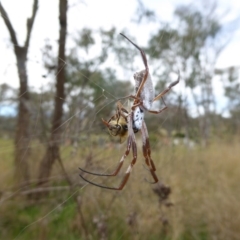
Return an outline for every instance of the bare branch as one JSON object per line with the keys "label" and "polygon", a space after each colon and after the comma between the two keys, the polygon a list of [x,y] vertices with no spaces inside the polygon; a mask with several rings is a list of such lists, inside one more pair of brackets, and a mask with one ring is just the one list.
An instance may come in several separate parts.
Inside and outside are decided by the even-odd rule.
{"label": "bare branch", "polygon": [[17,40],[15,31],[12,25],[7,13],[1,3],[0,1],[0,12],[3,19],[6,25],[11,37],[11,40],[14,46],[17,46],[18,45],[18,41]]}
{"label": "bare branch", "polygon": [[[7,13],[1,3],[0,1],[0,12],[3,19],[6,25],[11,37],[11,40],[13,44],[15,47],[18,46],[18,43],[15,31],[9,18]],[[32,28],[35,18],[38,7],[38,0],[34,0],[33,6],[32,15],[31,17],[27,19],[27,32],[25,44],[25,50],[28,48],[29,44],[30,37],[32,29]]]}
{"label": "bare branch", "polygon": [[32,12],[32,14],[31,18],[28,18],[27,21],[27,34],[25,44],[25,48],[27,49],[29,45],[30,36],[31,34],[32,28],[35,18],[38,7],[38,0],[34,0]]}

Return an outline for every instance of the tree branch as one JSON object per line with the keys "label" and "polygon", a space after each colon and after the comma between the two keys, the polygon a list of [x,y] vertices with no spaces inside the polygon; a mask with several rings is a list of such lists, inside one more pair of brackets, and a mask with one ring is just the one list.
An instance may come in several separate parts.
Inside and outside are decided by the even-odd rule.
{"label": "tree branch", "polygon": [[[15,31],[9,18],[7,13],[1,3],[0,1],[0,12],[3,19],[5,23],[10,34],[12,43],[13,43],[14,47],[18,46],[18,43]],[[34,0],[32,12],[32,16],[31,17],[27,19],[27,33],[24,48],[25,46],[25,50],[27,49],[29,45],[30,37],[33,25],[38,7],[38,0]]]}
{"label": "tree branch", "polygon": [[30,36],[31,34],[32,28],[35,18],[38,7],[38,0],[34,0],[32,12],[32,14],[31,18],[28,18],[27,21],[27,34],[25,44],[25,48],[27,49],[29,45]]}
{"label": "tree branch", "polygon": [[0,1],[0,12],[3,19],[6,25],[11,37],[11,40],[14,46],[17,46],[18,45],[18,41],[17,40],[15,31],[12,25],[7,13],[1,3]]}

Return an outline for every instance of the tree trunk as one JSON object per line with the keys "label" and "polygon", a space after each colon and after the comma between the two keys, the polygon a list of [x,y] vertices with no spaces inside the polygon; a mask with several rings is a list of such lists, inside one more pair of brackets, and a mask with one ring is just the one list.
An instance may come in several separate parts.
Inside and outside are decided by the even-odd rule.
{"label": "tree trunk", "polygon": [[14,49],[15,54],[17,63],[18,74],[20,83],[19,96],[18,113],[15,140],[15,179],[18,186],[28,186],[29,178],[29,172],[28,163],[30,144],[29,132],[30,126],[30,115],[28,107],[29,103],[28,80],[26,65],[30,38],[33,25],[38,7],[38,0],[34,0],[32,11],[32,17],[27,19],[27,33],[25,42],[24,46],[20,47],[18,43],[15,31],[12,25],[7,13],[4,8],[0,1],[0,12],[2,17],[9,32]]}
{"label": "tree trunk", "polygon": [[59,38],[58,61],[58,66],[56,84],[56,90],[54,107],[54,111],[52,123],[51,134],[46,150],[45,154],[40,164],[39,174],[38,179],[38,185],[40,185],[47,181],[51,173],[52,167],[56,159],[60,158],[59,152],[59,148],[62,131],[61,126],[62,122],[63,110],[64,99],[65,97],[64,93],[65,73],[64,67],[65,65],[65,45],[66,41],[67,21],[67,0],[59,0],[59,13],[60,13],[59,17],[60,29]]}
{"label": "tree trunk", "polygon": [[28,163],[30,147],[29,129],[30,125],[30,115],[29,110],[27,106],[29,101],[28,84],[28,79],[26,67],[26,61],[27,61],[26,57],[27,53],[25,49],[20,47],[16,47],[15,53],[17,58],[17,65],[20,82],[19,98],[18,113],[17,125],[15,137],[15,178],[18,185],[23,186],[28,185],[29,179],[29,170]]}

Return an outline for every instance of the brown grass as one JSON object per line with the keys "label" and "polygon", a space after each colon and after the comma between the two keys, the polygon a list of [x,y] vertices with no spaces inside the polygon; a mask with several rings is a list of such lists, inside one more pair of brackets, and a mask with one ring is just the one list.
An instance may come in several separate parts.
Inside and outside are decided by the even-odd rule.
{"label": "brown grass", "polygon": [[[81,208],[89,235],[93,239],[127,239],[214,239],[222,240],[229,239],[239,239],[240,233],[240,186],[240,154],[239,139],[227,144],[217,140],[205,149],[198,147],[190,151],[184,147],[156,146],[152,151],[152,156],[156,165],[158,175],[161,183],[171,187],[171,192],[168,201],[175,205],[167,208],[164,203],[159,204],[159,197],[151,190],[154,186],[146,182],[144,178],[151,180],[151,176],[146,169],[142,167],[143,158],[140,150],[138,160],[129,180],[123,191],[115,192],[84,184],[78,176],[78,166],[84,166],[88,156],[93,155],[87,170],[107,171],[108,166],[112,170],[119,160],[125,146],[119,147],[93,147],[86,146],[80,150],[77,157],[70,157],[69,147],[62,147],[62,155],[65,166],[70,176],[76,183],[83,184],[84,188],[78,187],[76,194],[81,197]],[[70,195],[66,192],[51,193],[50,200],[44,202],[44,205],[40,205],[41,211],[34,218],[29,220],[30,223],[40,218],[50,211]],[[128,165],[131,157],[128,157],[120,176],[104,178],[89,175],[87,179],[94,179],[93,181],[106,185],[115,186],[120,182],[124,172]],[[58,216],[67,220],[71,232],[66,231],[66,237],[77,229],[82,227],[76,211],[73,210],[73,216]],[[6,215],[10,219],[18,218],[17,212],[10,217],[7,206],[11,200],[11,206],[19,204],[19,198],[4,201],[0,206],[1,214]],[[32,152],[35,161],[32,165],[34,176],[36,177],[38,163],[42,152],[41,148],[35,147]],[[71,199],[60,208],[43,219],[48,219],[49,224],[55,220],[57,211],[70,212],[71,207],[67,204]],[[12,171],[12,165],[1,161],[0,165],[1,169],[8,172]],[[11,182],[12,173],[1,179],[1,189],[5,190],[4,182]],[[61,176],[60,168],[56,162],[52,176]],[[24,230],[23,234],[37,230],[34,225]],[[52,178],[49,184],[56,185],[63,183]],[[1,150],[1,159],[6,158],[6,153]],[[59,223],[60,228],[64,226]],[[50,235],[46,238],[51,239]]]}

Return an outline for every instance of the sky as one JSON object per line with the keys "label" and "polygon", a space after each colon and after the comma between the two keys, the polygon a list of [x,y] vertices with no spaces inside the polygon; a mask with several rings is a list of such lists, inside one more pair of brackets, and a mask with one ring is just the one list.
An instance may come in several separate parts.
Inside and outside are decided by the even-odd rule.
{"label": "sky", "polygon": [[[68,33],[72,36],[82,29],[88,27],[94,29],[102,28],[109,29],[114,25],[119,29],[128,29],[129,32],[136,37],[138,45],[142,46],[146,45],[149,35],[154,32],[157,27],[156,23],[135,25],[131,20],[135,17],[137,5],[137,1],[121,0],[122,1],[103,0],[99,1],[89,0],[84,1],[76,0],[69,1],[68,22]],[[49,1],[43,0],[39,0],[39,7],[31,36],[28,60],[28,66],[29,84],[31,88],[37,89],[46,86],[49,80],[48,78],[43,78],[45,71],[42,66],[42,50],[46,39],[50,39],[51,43],[56,43],[58,39],[58,33],[59,29],[58,22],[58,0],[53,0]],[[0,84],[7,83],[15,87],[19,86],[16,66],[16,62],[11,42],[9,40],[9,34],[2,19],[0,19]],[[31,15],[33,0],[24,0],[20,1],[12,0],[0,0],[5,8],[17,34],[19,44],[23,45],[26,34],[26,18]],[[217,68],[225,68],[233,65],[240,66],[240,60],[239,56],[240,50],[240,29],[232,33],[232,37],[230,42],[220,56],[216,65]],[[171,22],[173,19],[173,13],[176,7],[181,4],[187,4],[192,1],[186,0],[170,0],[166,1],[162,0],[144,0],[143,3],[150,9],[154,10],[161,20]],[[224,23],[235,26],[233,20],[239,18],[240,8],[240,1],[234,0],[217,0],[219,16],[225,16],[220,20]],[[223,91],[218,83],[218,89],[217,94],[222,98]]]}

